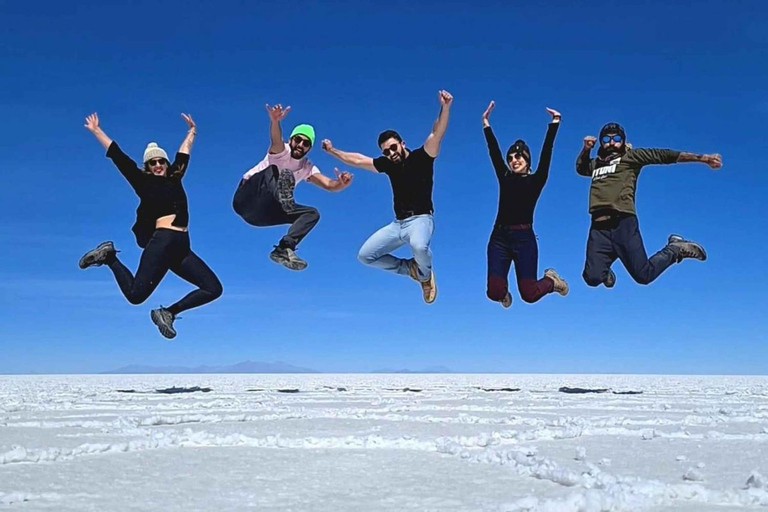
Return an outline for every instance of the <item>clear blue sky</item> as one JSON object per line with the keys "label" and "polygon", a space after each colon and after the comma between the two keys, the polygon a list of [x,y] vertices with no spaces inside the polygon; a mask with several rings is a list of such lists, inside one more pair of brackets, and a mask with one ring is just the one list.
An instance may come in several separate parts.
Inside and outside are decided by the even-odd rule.
{"label": "clear blue sky", "polygon": [[[442,365],[461,371],[547,372],[767,373],[765,249],[768,180],[764,163],[768,39],[766,5],[759,1],[700,1],[689,7],[665,1],[610,3],[559,1],[544,4],[509,2],[408,2],[379,2],[4,2],[0,8],[0,157],[3,183],[0,189],[0,372],[96,372],[130,364],[228,364],[243,360],[284,361],[325,371],[365,371],[379,368]],[[320,208],[322,221],[299,248],[310,268],[297,274],[271,263],[266,256],[285,228],[251,228],[231,211],[231,198],[241,174],[264,156],[268,146],[267,102],[293,106],[283,129],[307,121],[339,148],[377,155],[376,134],[394,127],[413,148],[422,144],[439,109],[436,92],[443,87],[455,96],[449,127],[435,169],[436,232],[432,243],[439,294],[435,305],[425,306],[415,282],[358,264],[356,252],[370,234],[393,219],[388,179],[357,169],[352,187],[334,195],[306,183],[298,186],[297,200]],[[192,247],[220,275],[226,294],[215,303],[183,314],[175,341],[164,340],[149,320],[149,308],[169,304],[192,288],[171,274],[143,306],[128,305],[105,267],[79,271],[78,257],[102,240],[114,240],[126,265],[135,270],[140,253],[130,231],[137,199],[82,122],[91,111],[99,112],[104,130],[137,160],[150,140],[173,153],[186,133],[180,112],[191,112],[200,127],[185,185],[190,201]],[[619,281],[613,290],[587,288],[581,279],[588,226],[588,180],[575,174],[573,163],[582,139],[608,121],[622,122],[633,145],[722,153],[725,167],[716,172],[701,164],[649,167],[641,174],[637,197],[640,224],[649,254],[658,250],[672,231],[701,242],[710,254],[708,262],[687,261],[672,268],[647,288],[634,283],[620,264],[613,265]],[[531,306],[518,299],[508,311],[485,298],[486,245],[496,211],[497,185],[482,136],[480,115],[491,98],[498,103],[491,120],[503,148],[520,136],[532,146],[536,162],[548,119],[545,106],[563,112],[548,183],[538,204],[535,224],[540,246],[540,269],[553,266],[571,285],[569,297],[549,296]],[[338,163],[317,148],[309,155],[327,175]]]}

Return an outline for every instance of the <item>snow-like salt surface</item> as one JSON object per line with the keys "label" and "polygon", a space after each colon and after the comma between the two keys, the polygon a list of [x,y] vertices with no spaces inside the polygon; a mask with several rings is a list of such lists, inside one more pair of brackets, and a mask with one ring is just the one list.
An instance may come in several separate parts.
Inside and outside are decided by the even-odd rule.
{"label": "snow-like salt surface", "polygon": [[[0,509],[74,511],[246,511],[454,511],[543,512],[768,510],[768,377],[724,377],[513,375],[322,375],[0,376]],[[117,393],[118,388],[146,391],[175,386],[213,388],[213,392],[187,394]],[[562,386],[644,392],[640,394],[565,394],[557,391]],[[484,391],[480,388],[522,388],[519,392]],[[280,393],[277,389],[298,389],[299,393]]]}

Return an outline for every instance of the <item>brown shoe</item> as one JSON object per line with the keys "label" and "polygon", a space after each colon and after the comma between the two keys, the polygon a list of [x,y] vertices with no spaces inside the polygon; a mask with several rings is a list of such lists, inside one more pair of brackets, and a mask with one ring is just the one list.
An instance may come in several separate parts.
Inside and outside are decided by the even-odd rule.
{"label": "brown shoe", "polygon": [[429,280],[422,282],[420,282],[422,289],[424,301],[428,304],[434,303],[437,293],[437,288],[435,279],[434,270],[430,274]]}
{"label": "brown shoe", "polygon": [[416,259],[411,259],[410,262],[409,270],[409,274],[410,278],[418,282],[420,282],[419,278],[418,277],[418,265],[415,260]]}
{"label": "brown shoe", "polygon": [[505,308],[509,308],[511,305],[513,301],[512,297],[509,291],[508,291],[505,296],[501,301],[499,301],[501,305]]}
{"label": "brown shoe", "polygon": [[550,268],[545,270],[544,276],[552,280],[554,284],[554,291],[558,293],[562,296],[567,296],[569,289],[567,282],[560,277],[555,270]]}

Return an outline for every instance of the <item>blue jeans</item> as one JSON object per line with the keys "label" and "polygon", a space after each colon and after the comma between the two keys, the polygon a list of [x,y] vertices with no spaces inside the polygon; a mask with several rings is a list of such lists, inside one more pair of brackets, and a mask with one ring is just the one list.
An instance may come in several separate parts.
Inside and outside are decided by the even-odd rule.
{"label": "blue jeans", "polygon": [[380,229],[367,239],[359,251],[358,259],[361,263],[402,275],[409,275],[410,259],[401,259],[389,253],[408,243],[418,266],[418,276],[420,281],[428,281],[432,271],[432,253],[429,246],[434,229],[434,220],[432,214],[424,214],[410,217],[403,220],[396,220],[390,224]]}

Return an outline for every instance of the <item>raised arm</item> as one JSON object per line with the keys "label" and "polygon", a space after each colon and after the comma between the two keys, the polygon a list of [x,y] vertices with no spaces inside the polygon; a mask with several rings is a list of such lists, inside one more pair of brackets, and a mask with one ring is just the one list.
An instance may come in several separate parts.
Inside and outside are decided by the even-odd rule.
{"label": "raised arm", "polygon": [[97,139],[107,150],[106,156],[111,159],[120,172],[136,191],[141,184],[143,174],[134,161],[122,151],[118,144],[111,139],[101,130],[98,115],[94,113],[87,117],[85,127],[94,134]]}
{"label": "raised arm", "polygon": [[373,158],[359,153],[348,152],[342,151],[333,147],[332,142],[328,139],[324,139],[322,142],[322,149],[339,160],[348,165],[370,171],[374,172],[378,172],[373,163]]}
{"label": "raised arm", "polygon": [[583,140],[583,146],[576,160],[576,171],[579,175],[586,176],[592,176],[591,161],[591,151],[595,144],[597,139],[593,136],[586,136]]}
{"label": "raised arm", "polygon": [[453,100],[453,96],[445,90],[438,91],[438,96],[441,106],[439,114],[437,119],[434,123],[431,132],[428,136],[424,144],[424,149],[427,154],[434,158],[438,155],[441,142],[447,128],[450,108]]}
{"label": "raised arm", "polygon": [[271,107],[268,103],[265,106],[270,118],[270,144],[269,153],[274,154],[282,153],[285,149],[285,143],[283,139],[281,126],[280,123],[287,115],[291,108],[289,105],[284,109],[280,103]]}
{"label": "raised arm", "polygon": [[555,110],[547,108],[547,112],[552,116],[552,120],[548,125],[548,127],[540,154],[538,166],[534,175],[537,180],[545,183],[548,177],[554,142],[561,119],[561,114]]}
{"label": "raised arm", "polygon": [[107,136],[105,132],[101,129],[98,114],[94,112],[94,113],[86,117],[86,121],[84,126],[91,132],[102,145],[105,149],[109,149],[109,148],[112,143],[112,139]]}
{"label": "raised arm", "polygon": [[338,168],[334,168],[334,172],[336,176],[336,179],[332,179],[320,173],[311,175],[308,180],[319,187],[327,191],[334,192],[338,192],[346,188],[350,185],[353,178],[352,174],[348,172],[339,172]]}
{"label": "raised arm", "polygon": [[189,155],[197,132],[195,123],[191,116],[187,114],[182,113],[181,115],[187,124],[189,128],[187,134],[185,138],[182,142],[178,152],[184,154]]}
{"label": "raised arm", "polygon": [[492,164],[498,178],[500,178],[508,172],[508,168],[503,158],[496,138],[493,132],[489,121],[489,117],[491,112],[495,106],[495,102],[491,101],[482,116],[483,130]]}

